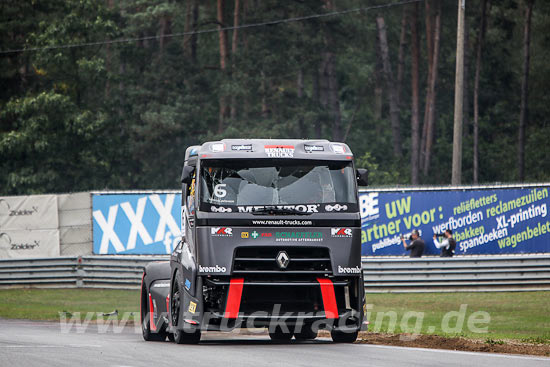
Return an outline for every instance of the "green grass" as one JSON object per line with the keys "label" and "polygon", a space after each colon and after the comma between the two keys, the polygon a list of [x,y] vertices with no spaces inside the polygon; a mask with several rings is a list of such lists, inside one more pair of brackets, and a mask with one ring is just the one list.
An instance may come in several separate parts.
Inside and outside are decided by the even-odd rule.
{"label": "green grass", "polygon": [[[392,332],[398,333],[410,331],[402,323],[404,315],[409,311],[423,313],[421,334],[434,334],[448,336],[461,336],[480,339],[488,343],[499,343],[503,339],[515,339],[520,341],[538,343],[550,343],[550,292],[496,292],[492,293],[434,293],[412,294],[366,294],[369,307],[369,331]],[[11,318],[45,320],[59,320],[59,312],[80,312],[83,319],[88,312],[110,312],[117,309],[121,318],[123,312],[135,312],[138,318],[139,306],[139,290],[69,289],[10,289],[0,291],[0,318]],[[459,311],[462,304],[467,305],[463,327],[452,330],[443,330],[442,323],[445,314],[450,311]],[[483,325],[488,327],[487,333],[475,333],[467,327],[468,319],[475,311],[486,311],[490,317],[490,323]],[[391,331],[389,317],[385,316],[380,324],[375,321],[380,312],[394,311],[397,315],[395,328]],[[413,326],[418,317],[410,317],[408,326]],[[456,323],[456,316],[448,323],[453,328]]]}
{"label": "green grass", "polygon": [[[424,312],[421,334],[434,334],[446,336],[460,336],[483,339],[490,342],[502,339],[515,339],[529,342],[550,343],[550,292],[534,292],[440,293],[406,294],[367,294],[367,304],[373,304],[369,308],[371,324],[369,330],[379,327],[381,332],[391,332],[389,317],[384,317],[381,323],[375,323],[379,312],[395,311],[398,316],[394,332],[399,333],[406,331],[401,326],[404,314],[408,311]],[[455,330],[443,330],[442,323],[444,315],[450,311],[459,311],[462,304],[466,305],[465,319],[462,327]],[[467,325],[468,319],[475,311],[486,311],[490,317],[486,334],[473,331]],[[454,327],[456,323],[457,317],[450,319],[449,326]],[[416,320],[412,317],[409,323],[410,327],[414,326]],[[433,326],[433,331],[428,329]]]}
{"label": "green grass", "polygon": [[69,318],[76,312],[80,312],[83,320],[87,312],[96,312],[108,313],[118,309],[118,318],[121,318],[124,312],[134,312],[138,319],[140,306],[139,299],[139,290],[82,289],[9,289],[0,291],[0,318],[9,318],[43,320],[60,320],[59,312],[68,312],[67,317]]}

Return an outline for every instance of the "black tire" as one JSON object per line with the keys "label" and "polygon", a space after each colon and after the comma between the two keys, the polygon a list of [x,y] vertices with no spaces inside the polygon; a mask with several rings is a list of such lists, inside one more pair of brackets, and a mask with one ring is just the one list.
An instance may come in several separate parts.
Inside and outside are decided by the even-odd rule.
{"label": "black tire", "polygon": [[273,332],[269,331],[269,335],[272,341],[281,343],[288,342],[290,341],[293,335],[290,331],[287,332],[283,331],[281,327],[277,326]]}
{"label": "black tire", "polygon": [[171,313],[170,311],[171,322],[175,330],[173,334],[171,334],[174,342],[178,344],[195,344],[199,342],[201,337],[201,333],[200,329],[195,330],[191,331],[178,329],[179,323],[179,316],[181,312],[181,291],[177,277],[177,273],[173,280],[171,290],[170,299],[170,303]]}
{"label": "black tire", "polygon": [[195,344],[199,343],[201,336],[201,332],[200,330],[188,331],[176,329],[174,333],[173,334],[174,342],[177,344]]}
{"label": "black tire", "polygon": [[175,342],[174,334],[172,333],[168,333],[167,336],[169,341],[171,342]]}
{"label": "black tire", "polygon": [[147,289],[144,283],[141,292],[141,323],[142,335],[145,341],[164,341],[166,338],[166,334],[164,331],[159,333],[153,333],[150,329],[150,315],[148,295]]}
{"label": "black tire", "polygon": [[334,343],[354,343],[357,339],[358,335],[358,331],[357,330],[353,332],[345,332],[338,330],[332,330],[331,333],[331,337]]}
{"label": "black tire", "polygon": [[301,332],[296,333],[295,331],[294,335],[295,339],[301,341],[310,340],[314,340],[317,336],[318,332],[313,330],[311,325],[305,324],[307,325],[303,325],[300,331]]}

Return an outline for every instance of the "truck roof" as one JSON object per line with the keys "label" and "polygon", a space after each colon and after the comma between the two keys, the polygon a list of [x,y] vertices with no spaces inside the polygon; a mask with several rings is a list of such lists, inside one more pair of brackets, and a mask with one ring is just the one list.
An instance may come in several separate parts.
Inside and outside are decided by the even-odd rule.
{"label": "truck roof", "polygon": [[186,160],[191,157],[196,156],[201,159],[244,159],[249,158],[253,159],[272,158],[304,159],[327,160],[349,160],[353,159],[353,154],[347,144],[325,140],[280,139],[224,139],[219,141],[206,142],[199,146],[189,147],[186,152]]}

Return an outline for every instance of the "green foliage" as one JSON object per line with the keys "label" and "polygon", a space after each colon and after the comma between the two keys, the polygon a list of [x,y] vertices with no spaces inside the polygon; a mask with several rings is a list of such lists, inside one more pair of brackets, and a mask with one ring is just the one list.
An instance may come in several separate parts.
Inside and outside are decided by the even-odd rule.
{"label": "green foliage", "polygon": [[[233,31],[226,32],[228,50],[226,71],[221,70],[218,32],[189,36],[155,38],[162,35],[217,27],[216,1],[135,0],[119,2],[86,0],[4,1],[0,6],[0,50],[87,43],[113,39],[149,37],[138,41],[7,54],[0,57],[0,194],[19,194],[97,189],[176,188],[186,146],[225,137],[266,138],[333,138],[331,111],[319,101],[318,77],[326,51],[334,53],[342,131],[350,130],[345,139],[358,158],[358,166],[368,166],[372,185],[408,184],[410,180],[410,38],[407,32],[401,100],[401,130],[404,158],[393,158],[386,85],[382,84],[382,116],[376,114],[377,60],[375,15],[382,14],[386,22],[392,67],[396,75],[402,7],[254,28],[239,29],[233,52]],[[480,178],[481,182],[515,181],[520,82],[522,61],[523,2],[512,0],[492,4],[484,52],[480,96]],[[550,76],[547,62],[550,50],[550,4],[536,2],[533,15],[529,121],[527,128],[526,163],[527,181],[550,180],[548,153],[550,98],[546,91]],[[450,180],[453,120],[456,23],[456,4],[444,2],[436,109],[434,149],[429,176],[420,178],[423,184],[447,184]],[[242,1],[239,16],[241,24],[327,12],[322,2],[311,0],[288,2],[271,1]],[[469,86],[473,85],[476,38],[479,26],[479,10],[472,4],[467,13],[470,35],[468,46]],[[424,9],[421,5],[420,116],[422,121],[427,71]],[[472,124],[465,126],[463,176],[466,184],[472,179]],[[224,9],[224,26],[233,25],[234,2],[227,0]],[[366,6],[359,0],[339,0],[336,10]],[[228,112],[223,124],[219,125],[220,99],[233,108],[233,114]],[[193,21],[193,4],[197,4],[197,19]]]}
{"label": "green foliage", "polygon": [[0,186],[7,192],[67,192],[88,189],[102,180],[109,165],[108,160],[104,155],[102,143],[96,139],[107,130],[106,119],[103,113],[84,110],[79,110],[69,97],[53,92],[42,92],[36,96],[13,99],[6,104],[0,114],[0,124],[11,125],[10,131],[3,133],[0,139],[0,154],[4,158],[0,164],[2,171],[8,174],[0,176]]}
{"label": "green foliage", "polygon": [[356,166],[359,168],[367,168],[369,172],[369,186],[383,186],[394,185],[399,182],[403,182],[404,181],[402,177],[405,174],[398,168],[400,164],[394,163],[385,169],[380,167],[380,166],[370,152],[366,152],[364,155],[356,159]]}

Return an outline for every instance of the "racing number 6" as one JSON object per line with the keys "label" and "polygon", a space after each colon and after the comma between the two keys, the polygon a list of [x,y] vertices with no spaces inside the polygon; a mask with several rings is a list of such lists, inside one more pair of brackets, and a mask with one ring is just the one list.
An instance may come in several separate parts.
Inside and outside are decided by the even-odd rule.
{"label": "racing number 6", "polygon": [[214,195],[217,197],[222,198],[226,196],[227,192],[225,188],[226,186],[226,184],[217,184],[214,189]]}

